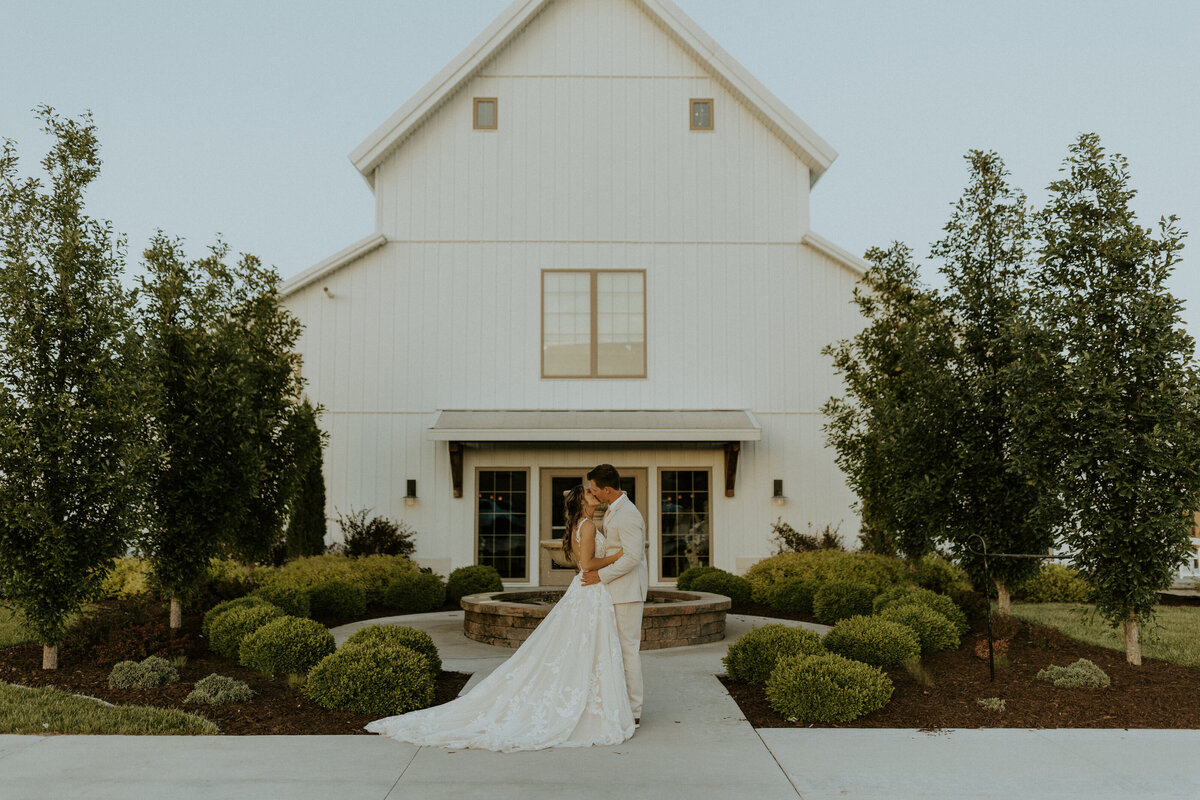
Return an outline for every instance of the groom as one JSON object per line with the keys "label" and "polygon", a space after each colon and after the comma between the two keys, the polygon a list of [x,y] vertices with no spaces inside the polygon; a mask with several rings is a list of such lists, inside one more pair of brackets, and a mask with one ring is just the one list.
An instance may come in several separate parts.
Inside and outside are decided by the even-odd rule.
{"label": "groom", "polygon": [[590,492],[600,501],[609,505],[601,526],[609,546],[618,545],[624,552],[615,563],[596,571],[586,571],[581,582],[586,585],[601,581],[607,586],[612,597],[622,651],[627,690],[635,723],[639,725],[643,702],[643,686],[640,659],[640,647],[643,609],[648,587],[648,571],[644,556],[645,538],[645,524],[641,513],[620,488],[620,475],[612,465],[602,463],[587,474]]}

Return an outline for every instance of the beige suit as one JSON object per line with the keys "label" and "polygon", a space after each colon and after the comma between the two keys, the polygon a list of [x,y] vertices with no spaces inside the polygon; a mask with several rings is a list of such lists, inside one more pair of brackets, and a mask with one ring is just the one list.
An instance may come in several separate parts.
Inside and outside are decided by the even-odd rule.
{"label": "beige suit", "polygon": [[643,605],[648,591],[648,570],[645,558],[645,525],[643,516],[624,493],[610,505],[602,523],[607,546],[623,549],[622,556],[614,563],[598,571],[599,579],[606,585],[613,600],[624,665],[627,689],[634,718],[640,718],[643,704],[643,686],[640,659],[640,649]]}

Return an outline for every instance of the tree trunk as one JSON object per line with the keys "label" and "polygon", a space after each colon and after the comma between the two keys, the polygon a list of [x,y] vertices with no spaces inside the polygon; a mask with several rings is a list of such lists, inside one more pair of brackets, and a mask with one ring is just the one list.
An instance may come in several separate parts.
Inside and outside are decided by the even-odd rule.
{"label": "tree trunk", "polygon": [[1132,615],[1124,622],[1125,642],[1125,650],[1127,662],[1132,665],[1137,666],[1142,666],[1142,658],[1139,634],[1139,628],[1136,620]]}
{"label": "tree trunk", "polygon": [[1011,597],[1008,589],[1003,583],[997,580],[995,583],[997,591],[997,615],[1006,617],[1010,615],[1011,603]]}
{"label": "tree trunk", "polygon": [[169,626],[171,630],[177,630],[181,628],[182,621],[181,604],[177,597],[172,597],[170,601],[170,606],[169,617],[170,621]]}
{"label": "tree trunk", "polygon": [[43,644],[43,649],[42,670],[56,670],[58,667],[58,645],[47,645]]}

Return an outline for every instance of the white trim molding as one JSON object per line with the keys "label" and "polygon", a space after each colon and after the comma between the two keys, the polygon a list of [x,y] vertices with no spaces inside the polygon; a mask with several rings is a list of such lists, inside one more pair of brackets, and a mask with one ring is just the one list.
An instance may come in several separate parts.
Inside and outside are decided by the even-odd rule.
{"label": "white trim molding", "polygon": [[387,243],[386,237],[380,233],[376,233],[347,247],[298,274],[282,282],[279,291],[280,297],[284,298],[336,271]]}

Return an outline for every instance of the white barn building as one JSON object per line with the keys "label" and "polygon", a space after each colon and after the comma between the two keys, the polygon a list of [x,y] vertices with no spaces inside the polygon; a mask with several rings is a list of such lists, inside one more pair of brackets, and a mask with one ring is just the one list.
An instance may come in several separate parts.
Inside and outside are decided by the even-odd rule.
{"label": "white barn building", "polygon": [[866,264],[809,230],[809,191],[832,163],[836,152],[668,0],[517,0],[454,60],[350,154],[376,197],[375,233],[283,283],[284,302],[306,326],[299,344],[311,399],[326,406],[322,425],[331,435],[325,463],[331,541],[339,535],[333,513],[368,507],[417,529],[417,559],[440,573],[479,562],[498,567],[508,584],[564,584],[572,573],[553,566],[548,543],[562,535],[561,493],[599,462],[617,465],[646,521],[651,583],[668,586],[688,564],[707,563],[738,573],[770,552],[770,525],[778,516],[798,528],[837,524],[849,542],[859,531],[851,494],[824,441],[820,405],[841,387],[821,347],[861,328],[850,295]]}

